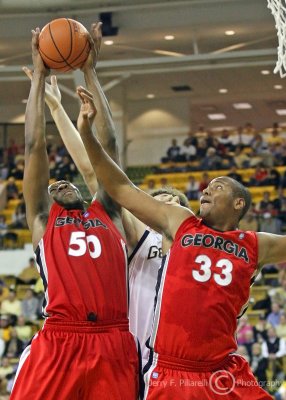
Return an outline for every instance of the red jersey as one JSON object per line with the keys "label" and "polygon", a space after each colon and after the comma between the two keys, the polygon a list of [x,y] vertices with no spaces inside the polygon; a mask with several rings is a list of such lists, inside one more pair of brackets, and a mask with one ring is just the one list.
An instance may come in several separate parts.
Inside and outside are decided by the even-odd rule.
{"label": "red jersey", "polygon": [[178,230],[173,244],[163,263],[159,273],[159,280],[157,284],[157,299],[150,345],[158,355],[173,357],[195,361],[220,361],[237,348],[235,337],[237,326],[237,319],[245,309],[249,299],[251,285],[257,272],[257,237],[254,232],[234,231],[220,232],[205,225],[202,220],[192,216],[183,222]]}
{"label": "red jersey", "polygon": [[67,210],[55,203],[51,207],[45,233],[36,250],[36,259],[45,288],[45,298],[43,308],[45,317],[55,320],[84,321],[102,321],[121,320],[127,318],[127,273],[126,250],[125,244],[119,232],[107,214],[103,206],[95,200],[86,211],[78,210]]}

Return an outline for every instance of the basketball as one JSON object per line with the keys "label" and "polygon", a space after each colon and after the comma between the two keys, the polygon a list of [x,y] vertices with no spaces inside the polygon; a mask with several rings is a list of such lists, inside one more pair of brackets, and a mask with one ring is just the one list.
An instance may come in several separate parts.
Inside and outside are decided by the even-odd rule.
{"label": "basketball", "polygon": [[61,18],[50,21],[42,30],[39,37],[39,50],[42,58],[46,66],[57,71],[64,72],[77,69],[82,67],[88,56],[90,48],[90,45],[88,40],[86,28],[80,23],[72,19],[64,18]]}

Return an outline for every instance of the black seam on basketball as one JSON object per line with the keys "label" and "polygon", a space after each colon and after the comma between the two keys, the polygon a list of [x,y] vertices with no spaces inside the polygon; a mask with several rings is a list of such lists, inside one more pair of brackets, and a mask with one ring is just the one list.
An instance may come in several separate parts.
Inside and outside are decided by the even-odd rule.
{"label": "black seam on basketball", "polygon": [[44,55],[45,57],[51,61],[53,61],[55,63],[66,63],[66,62],[65,60],[59,61],[53,59],[46,55],[46,54],[39,46],[39,49],[40,53]]}
{"label": "black seam on basketball", "polygon": [[68,56],[67,57],[68,60],[71,54],[72,54],[73,44],[73,32],[71,24],[69,20],[69,19],[66,18],[66,20],[68,23],[70,30],[70,51]]}
{"label": "black seam on basketball", "polygon": [[86,42],[82,50],[78,56],[74,59],[69,62],[73,63],[82,55],[85,50],[87,46],[88,43],[89,45],[89,42],[86,38]]}
{"label": "black seam on basketball", "polygon": [[[69,64],[67,60],[64,58],[56,44],[56,43],[53,37],[50,25],[49,23],[49,30],[51,38],[55,47],[59,54],[62,58],[63,60],[67,65],[68,66],[72,69],[74,70],[73,66]],[[59,69],[57,68],[51,68],[54,69]]]}

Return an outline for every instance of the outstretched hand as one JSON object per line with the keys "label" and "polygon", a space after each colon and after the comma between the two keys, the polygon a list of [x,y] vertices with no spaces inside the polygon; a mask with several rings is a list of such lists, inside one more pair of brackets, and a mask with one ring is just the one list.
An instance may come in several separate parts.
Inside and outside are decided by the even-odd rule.
{"label": "outstretched hand", "polygon": [[81,102],[81,106],[80,111],[77,122],[77,127],[79,131],[83,130],[84,129],[88,126],[91,130],[91,127],[94,121],[97,111],[94,103],[93,96],[89,91],[81,86],[77,88],[77,93],[79,97]]}
{"label": "outstretched hand", "polygon": [[[51,111],[52,111],[58,107],[61,102],[61,93],[58,87],[57,83],[57,79],[55,75],[51,75],[51,83],[46,82],[45,85],[45,100],[47,104]],[[25,65],[22,69],[28,77],[31,81],[33,76],[33,71],[27,67]]]}
{"label": "outstretched hand", "polygon": [[91,69],[95,67],[97,62],[100,50],[102,38],[102,22],[96,22],[98,23],[93,23],[91,26],[91,31],[90,35],[88,32],[88,38],[90,46],[90,51],[87,59],[82,68],[81,68],[84,73],[88,71],[87,70]]}
{"label": "outstretched hand", "polygon": [[34,72],[42,74],[45,76],[48,76],[50,71],[49,70],[45,65],[43,61],[39,52],[39,42],[40,28],[37,27],[35,30],[32,30],[32,57],[34,68]]}

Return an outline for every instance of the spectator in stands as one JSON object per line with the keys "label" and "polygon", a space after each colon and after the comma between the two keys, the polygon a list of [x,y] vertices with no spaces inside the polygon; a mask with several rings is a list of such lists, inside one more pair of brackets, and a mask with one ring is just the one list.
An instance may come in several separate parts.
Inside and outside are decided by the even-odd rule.
{"label": "spectator in stands", "polygon": [[284,277],[281,282],[281,286],[280,287],[272,288],[269,290],[269,294],[273,303],[277,303],[282,309],[285,305],[286,307],[286,280]]}
{"label": "spectator in stands", "polygon": [[274,302],[273,301],[271,308],[271,312],[267,317],[267,321],[273,326],[271,327],[275,327],[280,324],[280,318],[282,314],[282,311],[279,304]]}
{"label": "spectator in stands", "polygon": [[200,183],[199,184],[199,196],[197,197],[200,197],[201,196],[204,189],[206,189],[210,181],[210,178],[208,173],[206,172],[205,171],[202,175],[202,179]]}
{"label": "spectator in stands", "polygon": [[269,144],[281,145],[280,146],[283,144],[283,137],[280,136],[280,133],[279,128],[280,127],[276,126],[272,128],[271,134],[266,140],[268,145]]}
{"label": "spectator in stands", "polygon": [[3,357],[1,361],[0,370],[0,387],[1,393],[6,393],[6,391],[8,375],[12,373],[13,371],[13,367],[10,363],[10,361],[7,357]]}
{"label": "spectator in stands", "polygon": [[271,195],[269,191],[268,190],[263,192],[263,197],[261,201],[257,203],[256,207],[256,211],[260,214],[262,214],[268,210],[269,203],[270,204],[272,204],[272,202],[270,198]]}
{"label": "spectator in stands", "polygon": [[149,194],[154,190],[156,185],[155,186],[155,181],[154,179],[150,179],[147,181],[147,185],[146,192]]}
{"label": "spectator in stands", "polygon": [[18,317],[21,313],[21,301],[16,298],[16,293],[14,289],[10,288],[8,298],[4,300],[3,301],[1,305],[1,314],[14,316]]}
{"label": "spectator in stands", "polygon": [[206,156],[206,154],[208,147],[208,143],[206,139],[202,137],[197,139],[197,159],[200,160]]}
{"label": "spectator in stands", "polygon": [[196,147],[192,144],[192,140],[188,138],[189,139],[185,140],[181,150],[182,161],[194,161],[196,158],[197,151]]}
{"label": "spectator in stands", "polygon": [[260,342],[267,339],[267,334],[268,330],[272,325],[267,321],[265,316],[263,312],[259,315],[259,319],[257,323],[253,329],[256,340]]}
{"label": "spectator in stands", "polygon": [[252,329],[245,332],[245,343],[243,345],[246,347],[250,360],[252,356],[252,347],[255,342],[256,342],[254,333],[253,328]]}
{"label": "spectator in stands", "polygon": [[263,183],[266,187],[266,185],[275,186],[276,190],[280,185],[281,177],[280,178],[280,173],[274,168],[266,168],[267,176],[264,180],[264,183]]}
{"label": "spectator in stands", "polygon": [[16,180],[23,180],[24,170],[24,160],[22,156],[16,161],[16,164],[14,168],[12,168],[9,174],[9,176],[14,178]]}
{"label": "spectator in stands", "polygon": [[268,145],[264,140],[262,135],[257,133],[254,136],[250,143],[251,148],[254,150],[255,154],[261,157],[263,165],[268,167],[272,167],[273,165],[273,156],[269,150]]}
{"label": "spectator in stands", "polygon": [[162,162],[167,162],[169,161],[178,162],[182,160],[181,157],[181,149],[179,145],[178,144],[176,139],[172,139],[172,141],[171,145],[167,150],[166,154],[167,156],[162,158]]}
{"label": "spectator in stands", "polygon": [[250,157],[245,153],[244,152],[242,147],[241,146],[237,146],[235,149],[233,159],[235,166],[240,169],[244,168],[248,168],[250,164]]}
{"label": "spectator in stands", "polygon": [[222,158],[218,155],[216,153],[216,149],[212,147],[209,147],[207,150],[205,157],[202,159],[200,167],[203,170],[214,170],[221,169],[222,167]]}
{"label": "spectator in stands", "polygon": [[6,187],[7,197],[7,201],[11,200],[12,199],[18,199],[19,195],[18,187],[17,186],[13,177],[9,177],[7,183]]}
{"label": "spectator in stands", "polygon": [[37,269],[35,260],[32,256],[30,259],[29,257],[29,262],[28,266],[23,269],[20,273],[16,279],[16,283],[27,284],[35,284],[39,278],[39,274]]}
{"label": "spectator in stands", "polygon": [[262,218],[260,224],[260,231],[276,234],[281,234],[282,232],[282,223],[280,219],[275,216],[274,215],[275,210],[274,212],[273,204],[269,204],[267,207],[266,211],[263,213]]}
{"label": "spectator in stands", "polygon": [[[262,348],[260,343],[254,343],[252,346],[252,355],[250,361],[250,365],[253,372],[257,379],[259,383],[265,382],[266,384],[267,379],[266,375],[266,371],[268,364],[268,360],[262,356]],[[262,387],[264,387],[263,384]]]}
{"label": "spectator in stands", "polygon": [[232,140],[232,139],[228,130],[226,129],[224,129],[221,134],[218,138],[218,140],[226,149],[229,152],[234,150],[234,146]]}
{"label": "spectator in stands", "polygon": [[20,201],[17,206],[12,216],[12,221],[10,225],[9,224],[9,228],[16,229],[27,229],[26,212],[26,207],[25,203],[22,192],[19,196]]}
{"label": "spectator in stands", "polygon": [[7,227],[6,220],[6,219],[4,215],[0,215],[0,249],[3,249],[4,245],[4,241],[7,231],[8,225]]}
{"label": "spectator in stands", "polygon": [[238,345],[243,345],[245,344],[247,340],[246,335],[247,332],[253,331],[253,329],[249,322],[248,323],[248,319],[247,315],[243,315],[239,320],[237,330],[237,341]]}
{"label": "spectator in stands", "polygon": [[199,129],[195,132],[194,137],[198,139],[201,138],[207,139],[209,137],[209,133],[208,132],[204,127],[205,126],[201,125],[197,128]]}
{"label": "spectator in stands", "polygon": [[248,122],[247,122],[244,127],[243,129],[243,133],[249,136],[251,136],[255,135],[256,131],[256,130],[252,123]]}
{"label": "spectator in stands", "polygon": [[10,358],[19,358],[24,348],[24,344],[19,338],[17,334],[17,330],[14,328],[12,328],[11,333],[11,339],[7,342],[6,343],[4,353],[4,357]]}
{"label": "spectator in stands", "polygon": [[283,187],[279,187],[277,190],[277,197],[273,200],[273,204],[274,208],[277,212],[278,215],[279,213],[279,218],[284,219],[283,217],[285,216],[286,212],[286,197],[284,194],[284,189]]}
{"label": "spectator in stands", "polygon": [[277,336],[281,338],[286,339],[286,316],[283,312],[280,317],[280,323],[276,326],[276,330]]}
{"label": "spectator in stands", "polygon": [[165,187],[168,186],[168,179],[164,177],[163,176],[160,180],[160,185],[161,187]]}
{"label": "spectator in stands", "polygon": [[286,347],[285,340],[277,336],[275,328],[272,327],[268,329],[268,336],[266,340],[262,344],[262,353],[263,357],[269,360],[268,366],[273,372],[275,378],[282,370],[282,359],[286,354]]}
{"label": "spectator in stands", "polygon": [[17,332],[18,337],[24,344],[25,346],[29,342],[33,334],[32,331],[31,325],[26,324],[26,321],[24,316],[22,315],[20,315],[17,320],[17,324],[16,324],[15,328]]}
{"label": "spectator in stands", "polygon": [[234,164],[230,169],[230,172],[226,175],[228,176],[244,185],[243,178],[242,180],[242,175],[237,172],[237,168]]}
{"label": "spectator in stands", "polygon": [[16,143],[14,139],[10,139],[8,148],[7,149],[7,159],[9,166],[9,167],[13,167],[15,162],[15,157],[20,153],[20,149],[18,145]]}
{"label": "spectator in stands", "polygon": [[12,330],[11,324],[11,320],[10,315],[1,315],[0,320],[0,338],[1,336],[5,343],[6,342],[11,339],[11,328]]}
{"label": "spectator in stands", "polygon": [[244,133],[242,126],[238,127],[236,132],[234,132],[231,136],[232,142],[235,147],[239,146],[242,148],[249,146],[249,144],[251,140],[251,135]]}
{"label": "spectator in stands", "polygon": [[249,184],[251,186],[261,186],[265,185],[265,181],[266,183],[268,178],[268,173],[266,169],[260,164],[256,166],[255,171],[253,175],[250,179]]}
{"label": "spectator in stands", "polygon": [[0,337],[0,360],[3,355],[5,347],[5,343],[2,337]]}
{"label": "spectator in stands", "polygon": [[185,193],[189,201],[190,200],[198,200],[199,187],[199,183],[195,180],[194,176],[190,175],[188,178],[188,181],[186,185],[186,189]]}
{"label": "spectator in stands", "polygon": [[56,180],[66,180],[72,182],[76,173],[76,168],[74,164],[68,155],[65,155],[60,163],[57,164],[55,170],[55,176]]}
{"label": "spectator in stands", "polygon": [[246,231],[251,230],[251,231],[255,231],[257,232],[259,227],[255,212],[254,213],[253,207],[249,209],[245,215],[241,220],[239,224],[239,229]]}
{"label": "spectator in stands", "polygon": [[4,282],[5,281],[0,280],[0,307],[2,303],[2,302],[9,297],[9,290]]}
{"label": "spectator in stands", "polygon": [[23,299],[21,304],[22,314],[25,318],[25,319],[29,321],[33,321],[37,319],[38,304],[38,300],[34,295],[34,293],[32,289],[27,289],[26,292],[24,299]]}
{"label": "spectator in stands", "polygon": [[249,355],[247,349],[244,345],[239,345],[237,348],[236,354],[240,355],[241,356],[247,360],[249,363],[250,361]]}

